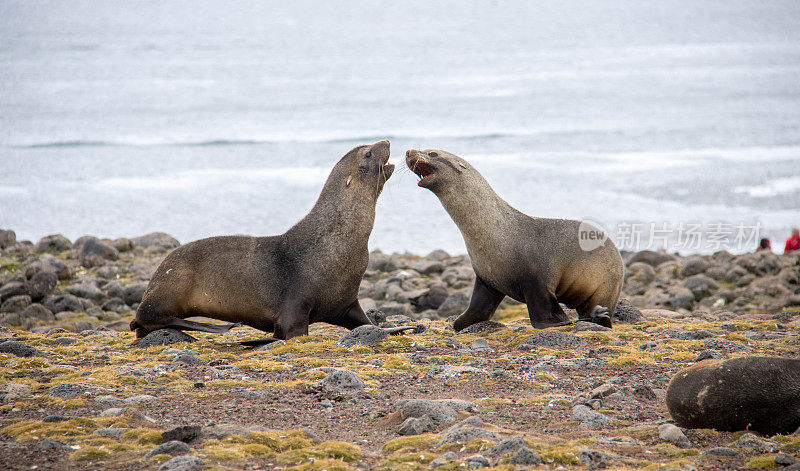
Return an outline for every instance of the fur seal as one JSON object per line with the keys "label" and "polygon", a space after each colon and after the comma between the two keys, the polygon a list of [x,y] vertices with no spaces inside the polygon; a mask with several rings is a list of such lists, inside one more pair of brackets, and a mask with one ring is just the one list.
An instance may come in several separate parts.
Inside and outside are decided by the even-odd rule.
{"label": "fur seal", "polygon": [[609,313],[614,312],[623,282],[623,261],[614,243],[605,236],[601,243],[589,250],[582,249],[578,239],[583,224],[577,220],[554,219],[530,217],[512,207],[498,195],[480,173],[464,159],[442,150],[409,150],[406,154],[406,162],[409,168],[420,177],[418,186],[429,189],[437,196],[463,235],[476,277],[469,307],[455,320],[454,329],[459,331],[479,322],[489,320],[505,296],[527,304],[532,327],[541,328],[565,325],[571,322],[559,302],[577,310],[581,320],[589,320],[611,328]]}
{"label": "fur seal", "polygon": [[[240,323],[274,334],[274,339],[286,339],[307,334],[310,323],[325,322],[351,329],[371,323],[360,306],[357,298],[359,286],[368,264],[368,240],[373,228],[377,199],[395,166],[388,163],[390,148],[388,140],[356,147],[343,156],[333,168],[313,208],[304,218],[282,235],[266,237],[220,236],[198,240],[177,248],[162,261],[150,281],[130,327],[139,338],[151,331],[164,328],[210,332],[223,332]],[[203,316],[235,323],[226,325],[214,325],[184,319],[192,316]]]}
{"label": "fur seal", "polygon": [[723,431],[753,430],[766,435],[781,433],[790,434],[800,427],[800,359],[752,356],[719,361],[703,361],[677,372],[669,384],[665,400],[671,416],[678,425],[689,428],[711,428]]}

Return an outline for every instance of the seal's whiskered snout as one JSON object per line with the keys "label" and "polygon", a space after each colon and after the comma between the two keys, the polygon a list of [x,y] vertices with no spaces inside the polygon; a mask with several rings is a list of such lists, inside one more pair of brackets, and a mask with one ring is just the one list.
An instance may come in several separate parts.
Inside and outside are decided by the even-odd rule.
{"label": "seal's whiskered snout", "polygon": [[406,154],[406,163],[409,169],[418,176],[419,180],[418,185],[424,187],[429,184],[435,173],[435,168],[432,162],[426,158],[420,151],[410,150]]}

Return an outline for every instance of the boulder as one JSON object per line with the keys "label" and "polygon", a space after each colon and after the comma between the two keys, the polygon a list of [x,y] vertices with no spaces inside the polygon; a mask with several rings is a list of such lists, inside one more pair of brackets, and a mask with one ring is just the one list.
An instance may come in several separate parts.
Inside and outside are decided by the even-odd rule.
{"label": "boulder", "polygon": [[60,234],[55,234],[46,236],[40,239],[34,248],[36,252],[61,252],[66,251],[72,248],[72,244],[69,239]]}

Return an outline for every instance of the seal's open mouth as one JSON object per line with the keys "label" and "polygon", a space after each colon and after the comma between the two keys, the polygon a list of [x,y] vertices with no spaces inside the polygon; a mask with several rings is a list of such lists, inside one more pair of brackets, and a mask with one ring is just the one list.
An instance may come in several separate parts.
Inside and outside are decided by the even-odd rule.
{"label": "seal's open mouth", "polygon": [[411,169],[420,179],[418,183],[419,186],[422,186],[423,182],[434,174],[433,170],[428,163],[422,160],[423,159],[419,159],[411,165]]}

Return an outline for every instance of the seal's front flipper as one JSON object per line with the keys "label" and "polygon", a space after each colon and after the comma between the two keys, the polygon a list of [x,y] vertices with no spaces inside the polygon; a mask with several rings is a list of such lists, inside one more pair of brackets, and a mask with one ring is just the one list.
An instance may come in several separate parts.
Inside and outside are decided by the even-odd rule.
{"label": "seal's front flipper", "polygon": [[241,345],[248,347],[256,347],[272,343],[280,340],[273,337],[267,337],[263,338],[243,341],[237,342]]}
{"label": "seal's front flipper", "polygon": [[589,316],[589,321],[600,325],[605,327],[612,328],[612,323],[611,318],[609,315],[609,310],[606,308],[598,305],[594,307]]}
{"label": "seal's front flipper", "polygon": [[221,324],[223,325],[204,323],[175,318],[174,319],[170,319],[168,323],[160,328],[172,328],[180,330],[185,330],[215,333],[223,333],[228,331],[233,328],[241,325],[241,323]]}
{"label": "seal's front flipper", "polygon": [[468,308],[454,322],[453,327],[456,333],[474,324],[490,319],[506,295],[488,286],[480,277],[476,275],[473,290]]}
{"label": "seal's front flipper", "polygon": [[535,320],[531,319],[531,324],[534,329],[544,329],[548,328],[565,326],[567,325],[571,325],[573,322],[569,320],[565,321],[545,320]]}

